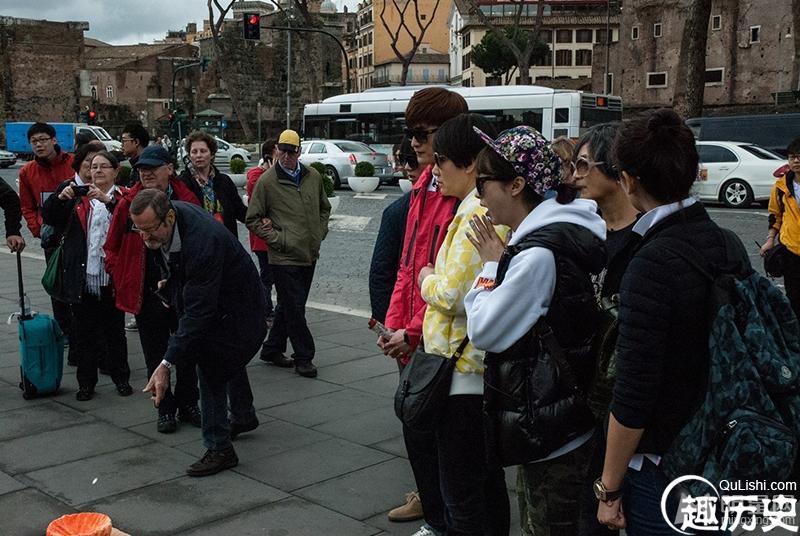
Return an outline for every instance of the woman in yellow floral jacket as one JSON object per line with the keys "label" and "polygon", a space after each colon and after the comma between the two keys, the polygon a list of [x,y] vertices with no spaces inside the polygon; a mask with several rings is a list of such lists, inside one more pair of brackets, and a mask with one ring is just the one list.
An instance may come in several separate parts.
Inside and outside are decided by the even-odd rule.
{"label": "woman in yellow floral jacket", "polygon": [[[422,331],[425,352],[451,357],[467,335],[464,299],[482,268],[480,256],[467,237],[473,216],[487,213],[476,196],[475,159],[484,145],[472,126],[494,132],[493,126],[482,116],[475,114],[462,114],[442,124],[434,139],[435,163],[434,174],[438,176],[438,186],[443,195],[457,197],[460,203],[433,265],[423,268],[419,275],[421,294],[427,305]],[[468,344],[456,365],[446,409],[435,433],[438,452],[438,467],[442,495],[447,511],[447,533],[482,536],[486,534],[504,536],[508,534],[509,505],[502,470],[487,466],[482,422],[483,372],[483,352]],[[507,227],[497,227],[502,238],[509,232]]]}

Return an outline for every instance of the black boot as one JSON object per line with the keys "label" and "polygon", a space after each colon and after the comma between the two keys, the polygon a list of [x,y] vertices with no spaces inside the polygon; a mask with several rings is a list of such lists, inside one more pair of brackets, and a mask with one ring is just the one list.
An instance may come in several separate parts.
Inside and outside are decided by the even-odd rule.
{"label": "black boot", "polygon": [[223,450],[207,450],[202,458],[187,468],[186,473],[190,476],[196,477],[209,476],[238,465],[238,458],[232,446]]}

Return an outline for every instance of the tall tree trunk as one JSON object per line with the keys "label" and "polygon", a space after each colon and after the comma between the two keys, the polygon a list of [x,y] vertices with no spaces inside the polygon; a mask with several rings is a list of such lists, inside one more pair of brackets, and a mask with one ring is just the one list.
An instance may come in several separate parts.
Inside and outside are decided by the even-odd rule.
{"label": "tall tree trunk", "polygon": [[519,81],[519,85],[530,85],[532,81],[530,74],[530,56],[518,58]]}
{"label": "tall tree trunk", "polygon": [[706,53],[709,20],[711,11],[711,0],[691,0],[688,9],[687,19],[683,31],[678,68],[677,68],[673,106],[676,112],[686,118],[702,115],[705,85]]}
{"label": "tall tree trunk", "polygon": [[403,61],[402,66],[400,85],[403,86],[407,86],[407,81],[408,71],[410,66],[411,58],[407,58],[409,59]]}
{"label": "tall tree trunk", "polygon": [[792,30],[794,50],[790,83],[790,90],[795,91],[800,90],[800,0],[792,0]]}

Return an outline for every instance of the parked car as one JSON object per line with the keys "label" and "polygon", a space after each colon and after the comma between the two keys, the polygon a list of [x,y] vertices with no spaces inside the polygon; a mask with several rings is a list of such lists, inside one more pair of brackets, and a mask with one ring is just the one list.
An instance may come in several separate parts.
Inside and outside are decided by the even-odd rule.
{"label": "parked car", "polygon": [[773,173],[785,160],[779,155],[760,146],[742,142],[720,142],[702,141],[696,143],[702,168],[694,187],[694,192],[704,201],[720,202],[731,208],[748,207],[755,201],[768,201],[775,179]]}
{"label": "parked car", "polygon": [[380,178],[381,185],[395,182],[393,175],[393,168],[389,163],[387,155],[376,151],[364,143],[347,140],[309,140],[301,142],[301,154],[299,159],[305,166],[315,162],[320,162],[325,165],[326,174],[333,181],[335,189],[346,185],[345,177],[354,176],[354,167],[358,162],[367,161],[372,163],[375,168],[375,175]]}
{"label": "parked car", "polygon": [[7,168],[15,164],[17,159],[15,154],[11,152],[3,150],[0,150],[0,168]]}
{"label": "parked car", "polygon": [[[248,150],[235,146],[228,142],[218,137],[214,136],[218,146],[218,149],[215,158],[215,164],[219,166],[222,165],[229,165],[231,160],[240,159],[250,163],[251,159],[251,154]],[[181,161],[186,154],[184,146],[182,144],[178,150],[178,156]]]}

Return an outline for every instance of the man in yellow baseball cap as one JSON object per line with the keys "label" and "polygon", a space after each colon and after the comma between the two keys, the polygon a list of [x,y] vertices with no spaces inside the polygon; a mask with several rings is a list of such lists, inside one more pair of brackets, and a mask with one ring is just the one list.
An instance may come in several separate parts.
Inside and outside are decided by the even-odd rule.
{"label": "man in yellow baseball cap", "polygon": [[[262,348],[260,359],[275,366],[294,367],[297,374],[311,378],[316,377],[317,371],[312,362],[315,352],[315,345],[305,318],[305,308],[322,242],[327,234],[330,209],[320,173],[299,163],[300,136],[294,130],[284,130],[278,138],[276,164],[264,172],[256,183],[249,202],[246,220],[247,227],[268,244],[268,259],[278,297],[273,325]],[[291,342],[294,352],[291,358],[285,356],[288,338]]]}

